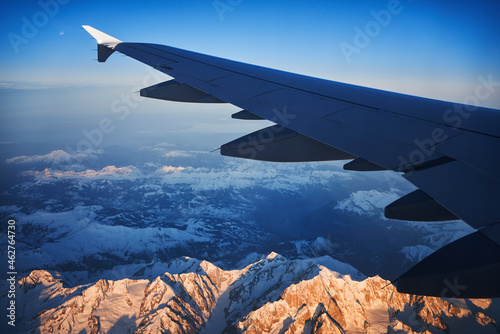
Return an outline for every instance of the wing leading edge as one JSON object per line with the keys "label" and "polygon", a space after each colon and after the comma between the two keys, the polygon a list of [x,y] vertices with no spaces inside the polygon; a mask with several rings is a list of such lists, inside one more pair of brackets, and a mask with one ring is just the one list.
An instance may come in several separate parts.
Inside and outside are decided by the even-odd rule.
{"label": "wing leading edge", "polygon": [[496,110],[422,98],[319,79],[238,62],[157,44],[123,42],[88,26],[83,26],[98,42],[98,60],[103,63],[115,50],[171,76],[175,79],[140,90],[142,96],[174,101],[205,103],[230,103],[241,108],[233,117],[240,119],[269,119],[277,124],[240,138],[221,146],[221,154],[243,158],[271,161],[302,161],[353,160],[345,165],[345,169],[362,171],[391,170],[399,172],[420,189],[390,204],[384,212],[388,218],[421,221],[439,221],[460,218],[478,231],[456,241],[435,252],[400,277],[398,281],[398,291],[425,295],[468,298],[500,297],[500,286],[490,278],[500,276],[500,211],[496,208],[500,201],[500,112]]}

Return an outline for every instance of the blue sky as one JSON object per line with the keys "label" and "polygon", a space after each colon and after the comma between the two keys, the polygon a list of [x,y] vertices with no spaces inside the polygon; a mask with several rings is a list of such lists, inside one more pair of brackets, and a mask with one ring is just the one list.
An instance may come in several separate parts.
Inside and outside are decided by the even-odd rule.
{"label": "blue sky", "polygon": [[[202,0],[154,1],[88,1],[42,0],[38,2],[10,2],[2,11],[1,81],[75,85],[86,84],[133,84],[138,72],[143,71],[143,65],[116,55],[106,66],[93,61],[95,44],[80,26],[86,23],[125,41],[144,41],[170,45],[239,60],[330,79],[388,89],[410,91],[414,88],[415,94],[432,95],[427,91],[438,87],[444,97],[454,96],[448,91],[473,89],[479,75],[500,74],[500,23],[496,17],[500,11],[500,4],[497,0],[483,1],[299,1]],[[389,23],[372,32],[369,42],[347,60],[340,46],[344,43],[355,46],[356,26],[362,31],[376,18],[372,15],[388,9],[390,5],[398,8],[397,13],[392,13]],[[38,31],[27,36],[22,34],[27,19]],[[21,43],[13,34],[24,39]]]}
{"label": "blue sky", "polygon": [[[143,77],[150,73],[145,65],[118,54],[113,55],[104,65],[96,61],[95,41],[80,26],[85,23],[125,41],[150,42],[169,45],[232,59],[333,80],[462,103],[481,84],[480,77],[500,83],[500,22],[497,18],[500,8],[499,0],[475,1],[423,1],[415,0],[365,1],[228,0],[126,1],[92,1],[42,0],[38,2],[22,1],[4,4],[1,12],[0,85],[4,92],[2,96],[2,114],[7,115],[15,110],[35,109],[35,103],[6,92],[13,88],[82,87],[99,87],[102,96],[93,98],[89,91],[72,91],[61,98],[60,91],[48,90],[44,108],[56,114],[62,106],[76,105],[82,113],[99,113],[99,103],[108,107],[105,91],[118,86],[126,90],[140,87]],[[199,118],[211,108],[157,101],[144,103],[145,108],[155,118],[153,109],[162,110],[199,110],[192,118]],[[482,106],[500,108],[500,86],[489,98],[479,101]],[[215,119],[222,120],[231,108],[220,107]],[[12,116],[9,125],[18,125],[19,120]],[[120,93],[110,92],[111,98],[117,98]]]}

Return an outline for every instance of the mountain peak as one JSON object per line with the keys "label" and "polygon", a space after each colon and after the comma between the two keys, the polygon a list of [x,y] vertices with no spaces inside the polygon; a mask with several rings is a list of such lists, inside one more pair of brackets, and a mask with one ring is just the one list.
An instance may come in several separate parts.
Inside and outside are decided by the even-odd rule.
{"label": "mountain peak", "polygon": [[274,252],[271,252],[268,256],[267,254],[266,259],[271,260],[276,260],[281,261],[285,260],[285,258],[277,253],[273,251]]}

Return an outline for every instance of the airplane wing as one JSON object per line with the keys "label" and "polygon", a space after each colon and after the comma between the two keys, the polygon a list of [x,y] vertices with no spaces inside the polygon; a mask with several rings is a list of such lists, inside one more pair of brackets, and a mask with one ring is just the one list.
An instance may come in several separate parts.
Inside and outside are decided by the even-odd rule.
{"label": "airplane wing", "polygon": [[[104,62],[115,50],[175,78],[141,90],[141,96],[174,101],[209,103],[229,103],[243,109],[232,118],[245,119],[268,119],[276,124],[222,145],[220,154],[237,157],[260,160],[289,162],[304,161],[351,160],[343,168],[358,171],[392,170],[399,172],[419,189],[399,199],[385,208],[386,218],[419,221],[438,221],[462,219],[477,231],[442,248],[423,260],[400,277],[397,284],[398,291],[412,294],[467,298],[500,297],[500,188],[500,110],[434,100],[330,81],[247,64],[157,44],[123,42],[89,26],[82,26],[98,41],[98,62]],[[480,94],[493,93],[494,86],[485,84]]]}

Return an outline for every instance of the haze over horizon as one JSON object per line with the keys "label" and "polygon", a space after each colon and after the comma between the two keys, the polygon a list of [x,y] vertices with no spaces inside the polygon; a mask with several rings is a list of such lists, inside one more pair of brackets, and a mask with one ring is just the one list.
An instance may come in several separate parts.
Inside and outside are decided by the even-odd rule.
{"label": "haze over horizon", "polygon": [[[27,3],[18,2],[6,5],[2,15],[0,59],[3,68],[0,76],[1,124],[0,142],[48,142],[67,141],[75,148],[82,137],[81,132],[94,129],[102,117],[115,116],[113,106],[125,106],[130,112],[125,119],[115,120],[116,130],[99,144],[110,145],[122,142],[138,142],[145,136],[171,136],[176,131],[224,136],[213,141],[210,148],[216,148],[218,141],[228,139],[227,133],[244,134],[260,128],[262,123],[233,121],[228,116],[239,109],[225,105],[207,106],[157,101],[141,98],[136,93],[139,89],[168,79],[165,75],[127,57],[115,53],[104,65],[96,62],[95,41],[80,26],[87,24],[125,41],[137,41],[164,44],[231,59],[332,80],[450,101],[500,108],[500,94],[494,94],[500,84],[500,45],[497,38],[500,26],[496,16],[500,5],[497,1],[463,2],[442,1],[430,4],[418,1],[359,1],[354,4],[340,1],[315,1],[305,4],[299,1],[151,1],[146,5],[142,2],[95,1],[79,2],[47,0]],[[179,134],[180,141],[193,143],[189,135]]]}

